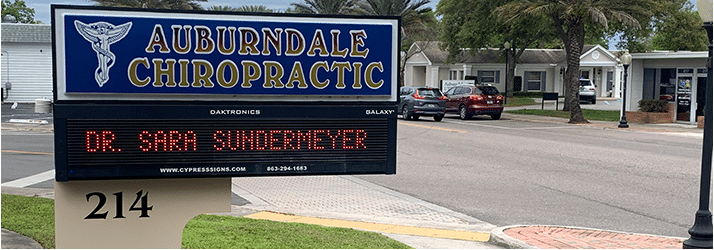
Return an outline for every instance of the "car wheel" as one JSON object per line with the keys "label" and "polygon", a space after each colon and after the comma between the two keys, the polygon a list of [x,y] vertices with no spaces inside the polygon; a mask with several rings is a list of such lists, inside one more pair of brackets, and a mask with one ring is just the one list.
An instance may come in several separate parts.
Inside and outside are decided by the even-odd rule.
{"label": "car wheel", "polygon": [[501,118],[501,114],[503,113],[497,113],[499,114],[495,114],[491,115],[491,118],[494,120],[499,120]]}
{"label": "car wheel", "polygon": [[596,98],[593,98],[592,100],[592,104],[596,104]]}
{"label": "car wheel", "polygon": [[410,115],[408,110],[407,109],[407,105],[405,104],[402,108],[402,116],[404,120],[409,120],[411,119],[411,115]]}
{"label": "car wheel", "polygon": [[434,121],[439,122],[443,119],[444,116],[442,115],[437,115],[439,116],[435,116],[433,117]]}
{"label": "car wheel", "polygon": [[471,117],[470,113],[469,115],[468,113],[465,105],[461,105],[459,109],[460,119],[464,120],[472,118]]}

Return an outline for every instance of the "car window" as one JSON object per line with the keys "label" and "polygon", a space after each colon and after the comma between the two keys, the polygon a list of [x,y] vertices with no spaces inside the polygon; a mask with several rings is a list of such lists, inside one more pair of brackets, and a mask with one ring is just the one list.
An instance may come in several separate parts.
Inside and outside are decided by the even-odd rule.
{"label": "car window", "polygon": [[475,95],[477,95],[482,94],[481,90],[478,88],[472,88],[470,92]]}
{"label": "car window", "polygon": [[479,86],[478,88],[483,94],[490,95],[498,95],[499,93],[498,89],[492,86]]}
{"label": "car window", "polygon": [[583,86],[591,86],[591,85],[590,81],[580,81],[580,85]]}
{"label": "car window", "polygon": [[457,94],[457,95],[461,95],[468,94],[470,92],[469,89],[470,88],[464,87],[459,87]]}
{"label": "car window", "polygon": [[447,90],[446,95],[454,95],[454,91],[458,88],[452,88],[454,87],[450,88],[451,89]]}
{"label": "car window", "polygon": [[442,95],[441,91],[438,89],[418,89],[418,93],[420,96],[429,97],[441,97]]}

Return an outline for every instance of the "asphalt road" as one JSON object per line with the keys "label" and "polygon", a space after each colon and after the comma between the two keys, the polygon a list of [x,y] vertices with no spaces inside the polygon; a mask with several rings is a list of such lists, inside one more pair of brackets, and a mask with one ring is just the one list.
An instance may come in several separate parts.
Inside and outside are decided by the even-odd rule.
{"label": "asphalt road", "polygon": [[687,231],[693,223],[698,201],[702,139],[698,138],[572,125],[523,122],[505,119],[495,121],[479,116],[475,120],[463,121],[448,115],[441,123],[425,118],[419,121],[399,121],[398,136],[398,159],[397,174],[393,176],[361,176],[360,178],[377,184],[474,217],[499,226],[516,225],[562,225],[681,237],[689,237]]}
{"label": "asphalt road", "polygon": [[[1,140],[2,146],[2,152],[0,156],[2,168],[2,175],[1,180],[3,184],[7,182],[43,173],[54,170],[54,135],[51,133],[2,130]],[[36,188],[54,188],[54,179],[40,182],[27,187]]]}

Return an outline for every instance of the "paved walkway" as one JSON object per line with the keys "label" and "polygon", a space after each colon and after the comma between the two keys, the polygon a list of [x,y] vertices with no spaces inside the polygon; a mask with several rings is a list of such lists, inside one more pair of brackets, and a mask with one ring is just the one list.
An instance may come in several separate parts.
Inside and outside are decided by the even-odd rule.
{"label": "paved walkway", "polygon": [[294,176],[290,177],[265,177],[233,178],[233,192],[251,203],[240,207],[258,211],[270,211],[247,215],[244,217],[289,222],[294,222],[341,227],[380,232],[415,248],[498,248],[500,247],[489,243],[490,233],[496,226],[471,217],[362,180],[352,176]]}
{"label": "paved walkway", "polygon": [[589,229],[574,228],[554,226],[519,226],[503,230],[507,235],[537,248],[546,249],[682,249],[683,245],[683,239],[673,238],[667,238],[658,236],[635,234]]}

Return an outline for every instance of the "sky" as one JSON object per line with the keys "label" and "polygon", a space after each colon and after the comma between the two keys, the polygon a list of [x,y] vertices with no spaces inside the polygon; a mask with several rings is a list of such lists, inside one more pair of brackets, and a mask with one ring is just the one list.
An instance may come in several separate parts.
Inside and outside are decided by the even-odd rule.
{"label": "sky", "polygon": [[[24,0],[27,6],[27,7],[35,9],[35,19],[40,21],[46,24],[50,24],[50,5],[53,4],[78,5],[94,5],[94,1],[84,0]],[[222,6],[228,6],[237,7],[245,5],[263,5],[271,9],[284,10],[290,7],[290,3],[303,3],[303,0],[208,0],[208,2],[201,4],[205,7],[217,5]],[[435,10],[438,0],[432,0],[427,6]]]}

